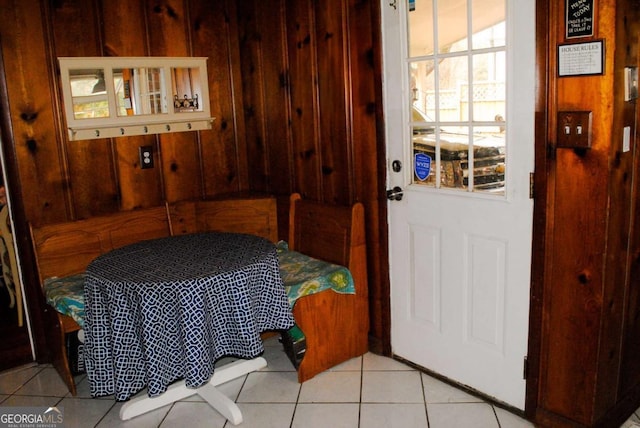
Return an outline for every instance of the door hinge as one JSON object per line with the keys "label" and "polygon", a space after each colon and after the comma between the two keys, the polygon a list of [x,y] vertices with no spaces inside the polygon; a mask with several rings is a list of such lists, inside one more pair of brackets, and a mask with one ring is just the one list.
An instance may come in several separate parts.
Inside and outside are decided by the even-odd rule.
{"label": "door hinge", "polygon": [[532,172],[530,173],[529,188],[529,197],[530,199],[534,199],[534,173]]}
{"label": "door hinge", "polygon": [[523,379],[525,379],[526,380],[528,376],[528,361],[527,356],[524,357],[523,366]]}

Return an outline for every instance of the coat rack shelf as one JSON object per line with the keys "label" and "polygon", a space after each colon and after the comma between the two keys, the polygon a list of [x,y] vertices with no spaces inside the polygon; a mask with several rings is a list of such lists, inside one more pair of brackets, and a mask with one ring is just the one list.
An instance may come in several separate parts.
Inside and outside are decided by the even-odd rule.
{"label": "coat rack shelf", "polygon": [[66,120],[69,140],[81,140],[139,135],[194,131],[211,129],[214,118],[210,115],[208,79],[205,57],[64,57],[59,59]]}
{"label": "coat rack shelf", "polygon": [[104,138],[125,137],[129,136],[153,134],[160,134],[176,132],[183,132],[205,130],[211,129],[214,118],[190,121],[171,121],[159,123],[140,124],[117,126],[84,127],[68,128],[70,140],[82,140]]}

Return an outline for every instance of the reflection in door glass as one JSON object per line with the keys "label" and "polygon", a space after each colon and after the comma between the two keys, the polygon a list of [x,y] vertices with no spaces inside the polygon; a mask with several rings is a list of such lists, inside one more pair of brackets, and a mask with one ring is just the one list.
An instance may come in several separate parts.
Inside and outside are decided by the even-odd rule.
{"label": "reflection in door glass", "polygon": [[[414,7],[408,9],[408,68],[411,82],[410,105],[412,151],[414,170],[414,183],[443,189],[504,194],[506,163],[505,159],[506,143],[506,89],[505,0],[415,0]],[[467,29],[472,29],[473,33],[469,38]]]}
{"label": "reflection in door glass", "polygon": [[118,108],[118,116],[146,115],[155,114],[168,113],[164,70],[157,67],[141,67],[135,68],[113,69],[113,80]]}
{"label": "reflection in door glass", "polygon": [[168,109],[167,106],[164,79],[165,77],[162,69],[158,68],[146,68],[147,92],[142,94],[143,106],[143,113],[148,114],[152,114],[167,113]]}
{"label": "reflection in door glass", "polygon": [[497,126],[478,127],[474,128],[473,141],[473,175],[474,191],[492,192],[503,193],[505,177],[505,150],[504,127],[497,124]]}

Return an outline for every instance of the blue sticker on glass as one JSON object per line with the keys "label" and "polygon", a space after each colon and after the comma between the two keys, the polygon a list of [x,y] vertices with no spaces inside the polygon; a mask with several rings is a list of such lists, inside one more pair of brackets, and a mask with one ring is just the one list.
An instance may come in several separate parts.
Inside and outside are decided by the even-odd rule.
{"label": "blue sticker on glass", "polygon": [[415,173],[419,180],[422,181],[426,180],[429,176],[431,168],[431,157],[423,153],[416,153],[415,158],[414,167]]}

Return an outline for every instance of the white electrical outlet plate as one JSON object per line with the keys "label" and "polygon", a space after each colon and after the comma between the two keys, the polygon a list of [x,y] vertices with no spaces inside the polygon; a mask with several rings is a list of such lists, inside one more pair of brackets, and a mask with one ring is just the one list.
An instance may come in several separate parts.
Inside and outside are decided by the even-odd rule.
{"label": "white electrical outlet plate", "polygon": [[153,146],[140,146],[139,148],[140,168],[143,169],[154,168],[153,151]]}

